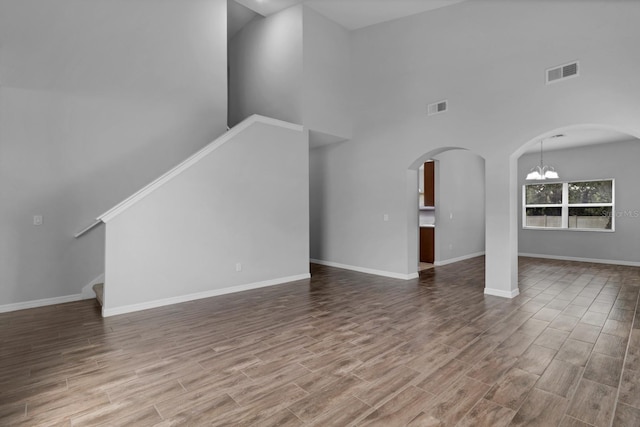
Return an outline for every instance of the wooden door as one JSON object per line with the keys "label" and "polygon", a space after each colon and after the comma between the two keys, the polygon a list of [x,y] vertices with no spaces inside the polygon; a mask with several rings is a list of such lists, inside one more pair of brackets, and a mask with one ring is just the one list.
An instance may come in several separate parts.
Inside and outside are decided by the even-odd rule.
{"label": "wooden door", "polygon": [[433,263],[434,261],[434,252],[435,244],[434,246],[435,229],[432,227],[420,227],[420,262]]}
{"label": "wooden door", "polygon": [[435,202],[434,167],[434,161],[424,163],[424,206],[435,206]]}

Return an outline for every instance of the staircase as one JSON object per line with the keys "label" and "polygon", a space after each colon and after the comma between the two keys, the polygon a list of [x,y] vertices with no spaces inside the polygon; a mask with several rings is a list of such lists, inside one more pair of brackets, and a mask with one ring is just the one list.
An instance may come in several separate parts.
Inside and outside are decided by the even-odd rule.
{"label": "staircase", "polygon": [[[106,317],[207,297],[309,278],[308,214],[309,206],[308,134],[302,126],[260,116],[254,114],[157,179],[97,218],[75,236],[81,236],[103,223],[105,246],[103,275],[92,282],[91,288],[102,307],[102,315]],[[109,301],[105,299],[103,277],[109,277]],[[272,243],[279,239],[284,243],[274,252]],[[256,206],[260,207],[259,215],[255,214]],[[130,254],[136,254],[134,263]],[[202,239],[212,235],[215,239]]]}
{"label": "staircase", "polygon": [[92,286],[92,288],[96,295],[96,298],[98,302],[101,306],[103,305],[104,285],[104,283],[98,283]]}

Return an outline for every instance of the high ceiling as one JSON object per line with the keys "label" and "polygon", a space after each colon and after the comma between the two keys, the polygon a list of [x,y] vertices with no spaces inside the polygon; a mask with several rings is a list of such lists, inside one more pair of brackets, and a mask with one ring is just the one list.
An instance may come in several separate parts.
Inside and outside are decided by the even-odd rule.
{"label": "high ceiling", "polygon": [[294,5],[303,3],[348,29],[352,30],[387,21],[456,4],[466,0],[236,0],[237,2],[262,15],[267,16]]}
{"label": "high ceiling", "polygon": [[[456,4],[468,0],[236,0],[229,2],[229,25],[230,37],[238,31],[252,19],[260,15],[267,16],[298,4],[306,5],[346,28],[352,30]],[[550,151],[590,145],[628,141],[636,138],[627,134],[611,130],[599,128],[576,128],[563,132],[563,138],[544,138],[544,151]],[[538,153],[540,149],[539,141],[527,147],[525,153]],[[314,134],[320,145],[333,142]]]}

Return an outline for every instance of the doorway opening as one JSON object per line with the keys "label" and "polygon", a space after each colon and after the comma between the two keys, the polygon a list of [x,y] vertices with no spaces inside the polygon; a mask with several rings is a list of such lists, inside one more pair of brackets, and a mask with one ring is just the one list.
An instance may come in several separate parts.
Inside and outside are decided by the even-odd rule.
{"label": "doorway opening", "polygon": [[426,153],[411,164],[407,173],[408,215],[408,257],[410,271],[429,271],[432,266],[436,267],[484,255],[485,247],[484,158],[464,148],[456,147],[443,147]]}
{"label": "doorway opening", "polygon": [[[525,144],[516,152],[517,170],[517,234],[517,252],[520,257],[544,258],[571,261],[640,266],[640,260],[637,249],[640,238],[640,211],[634,202],[640,198],[640,191],[636,184],[640,179],[635,159],[640,158],[640,139],[628,132],[607,126],[591,125],[578,125],[556,129],[544,133]],[[540,146],[544,141],[544,163],[554,167],[559,176],[555,179],[527,180],[527,172],[540,164]]]}
{"label": "doorway opening", "polygon": [[430,159],[420,166],[418,173],[418,188],[419,194],[418,198],[419,220],[419,258],[418,271],[421,272],[434,267],[435,255],[435,174],[436,160]]}

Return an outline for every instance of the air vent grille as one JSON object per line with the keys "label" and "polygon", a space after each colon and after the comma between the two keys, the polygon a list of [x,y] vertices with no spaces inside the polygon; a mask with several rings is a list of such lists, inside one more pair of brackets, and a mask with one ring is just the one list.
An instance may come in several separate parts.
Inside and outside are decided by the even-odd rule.
{"label": "air vent grille", "polygon": [[578,66],[577,62],[562,67],[562,74],[563,78],[573,76],[578,74]]}
{"label": "air vent grille", "polygon": [[547,84],[573,77],[577,77],[579,74],[578,72],[579,68],[579,64],[577,61],[570,63],[548,69],[546,71],[546,82]]}
{"label": "air vent grille", "polygon": [[443,100],[432,104],[429,104],[427,108],[427,113],[429,116],[446,112],[448,109],[448,102],[447,100]]}

